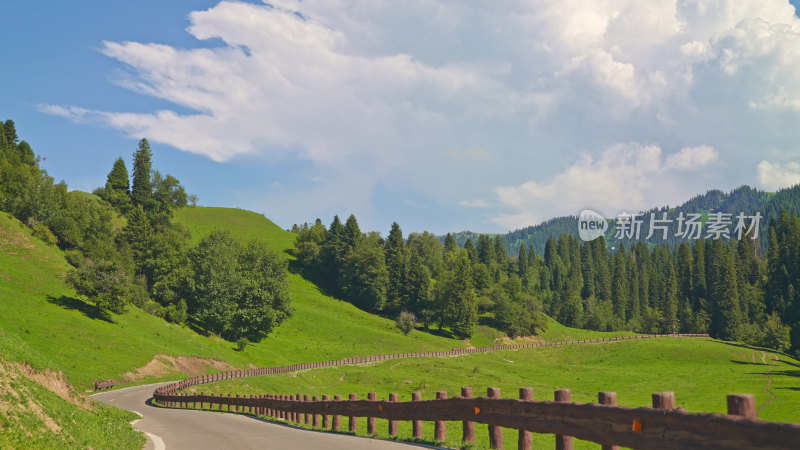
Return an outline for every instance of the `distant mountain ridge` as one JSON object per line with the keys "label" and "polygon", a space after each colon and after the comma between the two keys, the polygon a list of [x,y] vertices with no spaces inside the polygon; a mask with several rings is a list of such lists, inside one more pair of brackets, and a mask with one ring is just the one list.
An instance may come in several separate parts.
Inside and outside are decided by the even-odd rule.
{"label": "distant mountain ridge", "polygon": [[[766,192],[744,185],[726,193],[720,190],[711,190],[691,198],[679,206],[673,207],[665,206],[652,208],[642,212],[643,230],[649,230],[649,217],[651,212],[661,213],[668,212],[668,218],[675,219],[681,213],[701,213],[705,222],[708,213],[719,212],[731,213],[734,217],[741,212],[751,216],[760,211],[762,217],[759,229],[760,240],[763,247],[770,218],[777,218],[784,208],[789,214],[800,214],[800,185],[782,189],[774,193]],[[552,238],[557,239],[560,234],[578,235],[578,217],[573,215],[552,218],[539,224],[511,231],[505,234],[486,234],[493,238],[499,235],[510,255],[518,255],[520,246],[524,244],[527,250],[532,244],[535,252],[542,255],[547,239]],[[470,231],[463,231],[455,233],[451,233],[458,245],[462,247],[468,238],[476,243],[481,234]],[[612,237],[616,219],[609,216],[609,231],[605,234],[610,248],[619,245],[619,241]],[[685,240],[680,237],[670,236],[665,240],[651,241],[657,243],[665,243],[671,246],[678,245]],[[444,241],[444,236],[440,236],[440,240]],[[642,239],[647,236],[643,232]]]}

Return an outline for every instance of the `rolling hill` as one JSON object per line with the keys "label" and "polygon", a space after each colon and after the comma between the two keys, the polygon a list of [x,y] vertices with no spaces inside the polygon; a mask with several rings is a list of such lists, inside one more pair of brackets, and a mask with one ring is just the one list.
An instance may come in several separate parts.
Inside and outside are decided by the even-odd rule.
{"label": "rolling hill", "polygon": [[[371,354],[442,350],[471,344],[418,331],[404,337],[390,320],[366,313],[346,302],[324,295],[314,284],[293,273],[288,276],[294,315],[263,341],[237,353],[231,343],[212,337],[202,337],[188,328],[168,323],[135,308],[108,321],[91,317],[88,305],[63,283],[68,266],[61,251],[34,238],[27,227],[6,213],[0,213],[0,367],[4,389],[0,395],[0,427],[18,431],[0,434],[0,447],[108,446],[109,441],[121,449],[141,446],[141,437],[126,424],[133,417],[121,411],[95,406],[86,409],[82,395],[96,379],[116,379],[125,384],[137,384],[233,368],[279,365]],[[722,406],[708,406],[724,399],[709,389],[707,379],[723,380],[730,376],[731,383],[717,383],[718,392],[740,390],[757,394],[760,404],[765,400],[766,371],[770,371],[777,400],[764,410],[767,418],[778,420],[800,420],[796,405],[800,403],[796,382],[798,362],[779,354],[780,364],[760,365],[760,351],[709,340],[704,342],[676,341],[673,347],[643,345],[612,353],[610,348],[566,350],[561,353],[500,352],[467,358],[433,359],[403,362],[400,366],[338,368],[339,372],[308,372],[298,376],[258,380],[262,388],[309,390],[337,386],[335,390],[405,392],[412,387],[450,390],[467,383],[479,390],[490,384],[511,387],[534,385],[538,398],[547,398],[554,386],[577,388],[586,398],[602,388],[622,392],[631,387],[629,404],[641,404],[646,393],[663,389],[675,389],[692,409],[717,410]],[[239,240],[264,239],[272,249],[290,259],[294,236],[259,214],[231,208],[184,208],[176,212],[175,220],[190,229],[194,243],[217,227],[227,229]],[[567,328],[551,321],[539,340],[581,339],[626,333],[598,333]],[[484,324],[472,338],[472,346],[488,345],[502,338],[501,333]],[[693,381],[700,366],[685,364],[687,360],[707,361],[710,376]],[[757,360],[750,365],[749,351]],[[656,387],[659,378],[665,382]]]}

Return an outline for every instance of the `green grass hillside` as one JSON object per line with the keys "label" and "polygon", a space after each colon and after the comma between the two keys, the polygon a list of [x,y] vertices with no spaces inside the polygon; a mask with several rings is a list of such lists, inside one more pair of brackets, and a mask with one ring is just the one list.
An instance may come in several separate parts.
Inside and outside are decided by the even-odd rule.
{"label": "green grass hillside", "polygon": [[[336,359],[347,356],[447,349],[464,346],[466,342],[444,338],[427,333],[416,332],[407,337],[402,335],[396,328],[393,321],[367,313],[346,302],[324,295],[314,284],[297,274],[290,273],[288,279],[295,314],[263,342],[245,351],[257,360],[278,364]],[[215,229],[225,229],[239,240],[264,239],[274,251],[293,259],[288,250],[293,249],[295,235],[282,229],[262,215],[250,211],[226,208],[196,207],[182,209],[176,212],[174,220],[188,228],[195,243]],[[539,340],[563,340],[631,334],[626,332],[600,333],[567,328],[550,319],[548,328]],[[476,346],[492,346],[503,334],[492,328],[484,325],[479,327],[470,344]]]}
{"label": "green grass hillside", "polygon": [[[369,314],[346,302],[324,295],[314,284],[293,273],[288,277],[294,315],[263,341],[237,353],[232,343],[198,335],[188,328],[170,324],[134,308],[107,321],[91,317],[91,308],[63,283],[68,266],[61,251],[34,238],[27,227],[6,213],[0,213],[0,380],[6,384],[0,392],[0,448],[17,447],[24,441],[34,447],[72,446],[101,448],[114,437],[98,430],[118,430],[115,446],[123,448],[140,446],[140,437],[126,424],[132,417],[115,410],[99,407],[95,410],[85,409],[45,387],[38,374],[47,374],[83,392],[97,379],[126,379],[128,384],[180,378],[186,373],[336,359],[350,356],[448,349],[471,344],[417,331],[405,337],[390,320]],[[571,349],[542,349],[454,358],[397,361],[372,367],[337,368],[303,373],[295,377],[264,377],[245,381],[269,391],[285,391],[345,393],[375,390],[381,393],[444,389],[452,392],[465,383],[480,390],[491,384],[502,387],[507,395],[515,387],[534,386],[539,398],[549,398],[554,387],[570,387],[586,394],[579,401],[601,389],[619,391],[621,404],[644,405],[650,392],[672,388],[691,410],[719,410],[707,402],[722,402],[727,392],[753,392],[762,404],[769,369],[776,401],[764,409],[765,418],[800,421],[798,410],[786,405],[800,404],[797,361],[780,356],[783,362],[770,366],[742,361],[736,354],[752,351],[717,342],[674,341],[676,347],[649,346],[653,341]],[[294,237],[261,215],[237,209],[213,208],[184,208],[176,212],[175,220],[190,229],[194,243],[216,228],[228,229],[239,240],[264,239],[274,250],[289,259]],[[545,333],[536,340],[580,339],[626,333],[597,333],[567,328],[551,321]],[[502,341],[500,333],[484,324],[472,338],[471,345],[482,346]],[[704,355],[715,355],[707,377],[698,377]],[[59,427],[58,433],[42,414]],[[133,377],[127,373],[145,367]],[[718,380],[717,385],[709,387],[708,380]],[[611,354],[612,349],[630,349]]]}

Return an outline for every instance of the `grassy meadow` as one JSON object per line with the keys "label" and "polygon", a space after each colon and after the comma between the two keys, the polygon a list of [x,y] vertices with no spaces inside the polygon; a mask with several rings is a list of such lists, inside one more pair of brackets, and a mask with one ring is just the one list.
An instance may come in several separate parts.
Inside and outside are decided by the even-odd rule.
{"label": "grassy meadow", "polygon": [[[0,213],[0,379],[9,386],[0,395],[0,447],[106,447],[110,441],[120,448],[139,448],[143,438],[128,425],[131,414],[99,406],[88,409],[69,401],[25,376],[21,363],[37,374],[50,370],[81,393],[89,389],[95,379],[120,379],[161,355],[205,358],[195,372],[329,360],[362,355],[444,350],[459,347],[513,343],[492,327],[486,316],[469,342],[457,340],[418,330],[405,337],[389,319],[369,314],[346,302],[328,296],[298,274],[290,272],[288,279],[294,315],[264,340],[237,353],[234,343],[198,334],[189,327],[170,324],[135,308],[106,320],[93,317],[90,306],[63,283],[68,266],[61,251],[34,238],[27,227],[5,213]],[[236,380],[202,389],[238,393],[279,393],[339,394],[377,392],[380,399],[395,391],[405,400],[417,389],[430,399],[438,389],[456,396],[461,386],[469,385],[481,396],[488,386],[501,387],[504,396],[516,396],[518,387],[534,387],[537,399],[551,399],[556,388],[572,388],[574,401],[594,401],[598,390],[614,390],[621,405],[638,406],[648,405],[652,391],[675,390],[678,405],[692,411],[724,411],[726,393],[754,393],[763,419],[800,422],[800,362],[782,355],[753,349],[707,339],[659,339],[655,340],[504,351],[445,358],[424,358],[304,371],[296,373]],[[294,236],[259,214],[237,209],[195,207],[177,210],[174,220],[189,228],[194,243],[216,228],[228,229],[237,240],[264,239],[272,249],[290,260]],[[551,320],[543,335],[517,341],[556,341],[625,335],[630,333],[599,333],[565,327]],[[185,377],[185,370],[165,364],[162,370],[142,373],[121,384],[139,384]],[[448,426],[448,443],[456,446],[460,437],[460,424]],[[486,443],[486,427],[479,427],[478,441]],[[401,435],[410,436],[410,424],[401,425]],[[506,433],[507,446],[515,442],[516,434]],[[537,436],[537,444],[552,440],[551,436]],[[427,424],[425,437],[432,439],[432,425]]]}

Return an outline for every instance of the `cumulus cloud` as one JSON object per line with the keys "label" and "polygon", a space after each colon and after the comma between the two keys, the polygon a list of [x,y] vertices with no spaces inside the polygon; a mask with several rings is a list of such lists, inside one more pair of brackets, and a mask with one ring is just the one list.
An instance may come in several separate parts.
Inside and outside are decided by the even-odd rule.
{"label": "cumulus cloud", "polygon": [[[752,181],[752,169],[762,158],[753,149],[790,150],[800,141],[800,127],[775,125],[800,120],[800,22],[788,0],[667,0],[661,1],[503,0],[500,4],[475,1],[283,0],[260,4],[224,1],[209,9],[190,13],[188,34],[209,44],[199,48],[180,48],[160,43],[104,42],[100,50],[128,71],[115,81],[124,88],[174,104],[176,108],[149,112],[97,111],[86,106],[42,105],[41,111],[78,121],[102,123],[133,137],[143,137],[222,162],[244,157],[303,161],[296,177],[307,180],[326,172],[325,189],[283,192],[290,220],[302,221],[315,214],[307,198],[320,194],[320,203],[348,207],[355,202],[359,216],[376,213],[370,193],[378,184],[423,195],[442,205],[480,208],[494,227],[573,212],[576,203],[593,201],[644,207],[676,190],[668,185],[688,170],[703,168],[712,180]],[[740,161],[735,167],[711,164],[724,158]],[[677,151],[664,156],[660,147],[646,142],[660,142]],[[720,186],[696,182],[683,185],[700,190]],[[565,196],[562,203],[544,208],[551,197]],[[496,194],[500,204],[463,199],[486,199]],[[594,192],[588,199],[576,184]]]}
{"label": "cumulus cloud", "polygon": [[681,200],[679,194],[688,192],[674,188],[679,185],[676,180],[685,172],[703,168],[716,159],[716,150],[707,146],[685,148],[664,158],[660,146],[635,143],[618,143],[605,149],[597,156],[584,154],[578,162],[545,181],[529,181],[517,186],[501,186],[496,189],[497,198],[504,205],[519,212],[513,214],[503,213],[494,218],[493,222],[511,229],[523,227],[530,224],[524,222],[532,217],[548,217],[544,214],[563,208],[573,214],[585,206],[607,211],[638,210]]}
{"label": "cumulus cloud", "polygon": [[718,158],[717,151],[713,148],[706,145],[695,147],[687,147],[672,155],[667,158],[664,164],[664,169],[670,169],[683,170],[707,166]]}
{"label": "cumulus cloud", "polygon": [[800,184],[800,164],[793,162],[789,162],[785,164],[771,163],[763,159],[757,166],[758,178],[763,188],[769,190],[776,190],[789,187]]}

